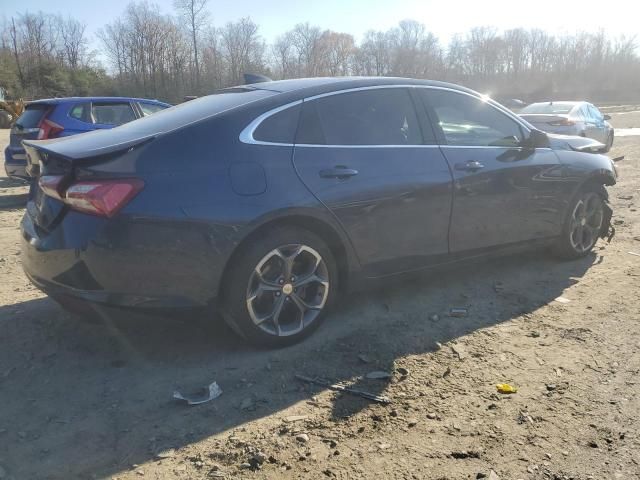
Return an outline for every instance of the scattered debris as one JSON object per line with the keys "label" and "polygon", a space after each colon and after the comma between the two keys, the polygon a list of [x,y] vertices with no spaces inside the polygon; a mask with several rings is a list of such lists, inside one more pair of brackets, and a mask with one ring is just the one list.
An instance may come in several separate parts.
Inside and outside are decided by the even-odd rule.
{"label": "scattered debris", "polygon": [[571,300],[566,298],[567,297],[560,296],[554,299],[556,300],[554,301],[565,304],[571,302]]}
{"label": "scattered debris", "polygon": [[396,367],[396,372],[400,374],[403,377],[407,377],[409,374],[409,370],[403,367],[398,367],[397,369]]}
{"label": "scattered debris", "polygon": [[292,423],[308,419],[308,415],[294,415],[292,416],[288,416],[284,418],[284,422],[287,423]]}
{"label": "scattered debris", "polygon": [[480,458],[480,452],[478,451],[468,451],[464,450],[462,451],[456,451],[451,453],[451,457],[457,459]]}
{"label": "scattered debris", "polygon": [[174,457],[176,453],[176,449],[170,448],[172,449],[163,450],[156,453],[155,456],[156,459],[165,459]]}
{"label": "scattered debris", "polygon": [[379,403],[388,404],[392,402],[388,397],[372,394],[372,393],[348,387],[338,384],[332,384],[332,383],[321,379],[308,377],[296,374],[295,377],[300,380],[308,383],[312,383],[324,386],[332,390],[344,392],[359,396]]}
{"label": "scattered debris", "polygon": [[504,383],[506,384],[498,384],[497,383],[496,388],[499,393],[506,394],[510,394],[517,393],[517,388],[509,384]]}
{"label": "scattered debris", "polygon": [[635,256],[640,256],[640,253],[635,252],[631,251],[630,251],[627,253]]}
{"label": "scattered debris", "polygon": [[373,371],[368,373],[364,376],[368,379],[386,379],[391,377],[392,376],[389,372],[381,371]]}
{"label": "scattered debris", "polygon": [[215,399],[219,397],[223,393],[221,389],[215,381],[207,387],[202,388],[197,392],[193,394],[189,395],[185,395],[176,390],[173,394],[173,398],[176,399],[185,401],[189,405],[197,405],[205,403]]}
{"label": "scattered debris", "polygon": [[449,314],[450,317],[466,317],[468,314],[468,309],[463,307],[454,307],[450,309]]}

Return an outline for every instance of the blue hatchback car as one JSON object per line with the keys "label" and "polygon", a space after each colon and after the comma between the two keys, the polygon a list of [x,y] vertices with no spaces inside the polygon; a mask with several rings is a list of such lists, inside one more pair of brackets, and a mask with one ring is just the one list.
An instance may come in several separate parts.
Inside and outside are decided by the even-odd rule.
{"label": "blue hatchback car", "polygon": [[5,150],[5,169],[7,176],[28,179],[25,150],[22,145],[22,140],[45,139],[63,137],[100,129],[108,129],[154,113],[169,107],[170,105],[156,100],[120,97],[70,97],[38,100],[28,103],[24,112],[17,120],[10,133],[10,144]]}

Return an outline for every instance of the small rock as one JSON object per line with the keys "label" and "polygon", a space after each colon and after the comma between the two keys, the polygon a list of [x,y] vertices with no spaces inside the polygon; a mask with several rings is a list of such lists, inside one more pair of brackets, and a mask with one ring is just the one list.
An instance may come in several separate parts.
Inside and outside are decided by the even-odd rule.
{"label": "small rock", "polygon": [[480,458],[480,452],[474,451],[468,451],[465,450],[461,451],[456,451],[451,453],[451,457],[458,459],[479,458]]}
{"label": "small rock", "polygon": [[487,475],[485,473],[479,472],[476,475],[476,479],[483,479],[487,478]]}
{"label": "small rock", "polygon": [[164,459],[174,457],[176,452],[175,449],[167,449],[169,450],[164,450],[157,453],[156,453],[155,457],[158,459]]}
{"label": "small rock", "polygon": [[426,415],[428,419],[432,419],[433,420],[437,419],[437,415],[435,413],[429,412],[430,413],[426,413],[428,414]]}
{"label": "small rock", "polygon": [[587,443],[588,446],[595,449],[599,447],[597,442],[592,440]]}
{"label": "small rock", "polygon": [[292,423],[304,420],[308,418],[308,415],[291,415],[293,416],[288,416],[284,418],[284,422],[287,423]]}
{"label": "small rock", "polygon": [[398,411],[396,409],[392,409],[390,413],[390,416],[394,417],[398,417]]}
{"label": "small rock", "polygon": [[444,373],[443,371],[442,378],[445,378],[451,374],[451,368],[449,367],[448,366]]}
{"label": "small rock", "polygon": [[308,443],[310,439],[310,438],[306,433],[302,433],[300,434],[299,434],[295,437],[298,442],[303,443]]}
{"label": "small rock", "polygon": [[380,442],[379,447],[382,450],[388,449],[392,446],[390,444],[386,443],[381,443]]}
{"label": "small rock", "polygon": [[451,346],[452,351],[457,355],[460,360],[466,359],[467,355],[466,351],[462,345],[458,344],[455,344]]}
{"label": "small rock", "polygon": [[550,460],[552,457],[552,455],[551,454],[547,452],[546,454],[545,452],[545,457]]}
{"label": "small rock", "polygon": [[402,376],[405,377],[409,375],[409,370],[403,367],[399,367],[395,370]]}
{"label": "small rock", "polygon": [[252,467],[252,465],[250,463],[246,462],[242,463],[241,463],[239,467],[241,469],[251,469]]}
{"label": "small rock", "polygon": [[567,456],[569,455],[569,451],[565,451],[567,450],[563,451],[562,450],[562,454],[563,456]]}
{"label": "small rock", "polygon": [[261,465],[267,461],[268,459],[267,455],[260,451],[253,455],[253,456],[251,460],[257,464]]}
{"label": "small rock", "polygon": [[407,421],[408,427],[410,427],[411,428],[416,426],[418,423],[419,422],[415,419],[410,419]]}
{"label": "small rock", "polygon": [[495,471],[491,470],[489,476],[488,475],[488,480],[500,480],[500,478],[496,473]]}
{"label": "small rock", "polygon": [[437,350],[439,350],[443,348],[443,347],[442,343],[438,342],[435,342],[435,343]]}
{"label": "small rock", "polygon": [[549,391],[553,391],[557,389],[557,385],[555,384],[546,384],[546,389]]}

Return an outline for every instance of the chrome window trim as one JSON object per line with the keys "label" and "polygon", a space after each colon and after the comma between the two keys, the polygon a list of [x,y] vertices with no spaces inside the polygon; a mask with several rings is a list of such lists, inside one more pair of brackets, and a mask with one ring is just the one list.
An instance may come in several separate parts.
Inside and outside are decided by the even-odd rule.
{"label": "chrome window trim", "polygon": [[488,104],[496,110],[515,121],[525,132],[531,134],[531,129],[519,117],[498,104],[490,98],[485,98],[472,93],[447,87],[427,85],[395,84],[393,85],[378,85],[352,88],[323,93],[285,104],[263,113],[250,122],[240,133],[239,140],[246,144],[294,147],[331,148],[420,148],[449,147],[472,148],[512,148],[505,147],[462,145],[434,144],[408,145],[333,145],[311,144],[281,143],[256,140],[253,137],[254,132],[264,120],[277,113],[305,102],[311,101],[330,96],[359,91],[399,88],[413,88],[443,90],[465,95]]}

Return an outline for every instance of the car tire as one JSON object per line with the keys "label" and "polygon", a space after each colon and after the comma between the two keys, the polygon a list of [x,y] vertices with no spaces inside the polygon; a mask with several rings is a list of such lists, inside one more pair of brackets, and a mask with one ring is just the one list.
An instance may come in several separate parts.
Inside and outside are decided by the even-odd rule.
{"label": "car tire", "polygon": [[338,285],[338,273],[334,257],[327,245],[319,236],[305,229],[289,226],[275,228],[255,239],[234,256],[225,279],[223,295],[223,317],[233,330],[254,345],[273,348],[282,347],[298,342],[309,335],[319,327],[327,311],[335,301]]}
{"label": "car tire", "polygon": [[584,257],[591,252],[601,234],[605,217],[605,204],[607,196],[603,185],[587,184],[580,189],[572,199],[567,210],[561,234],[553,248],[554,253],[558,258],[569,260]]}

